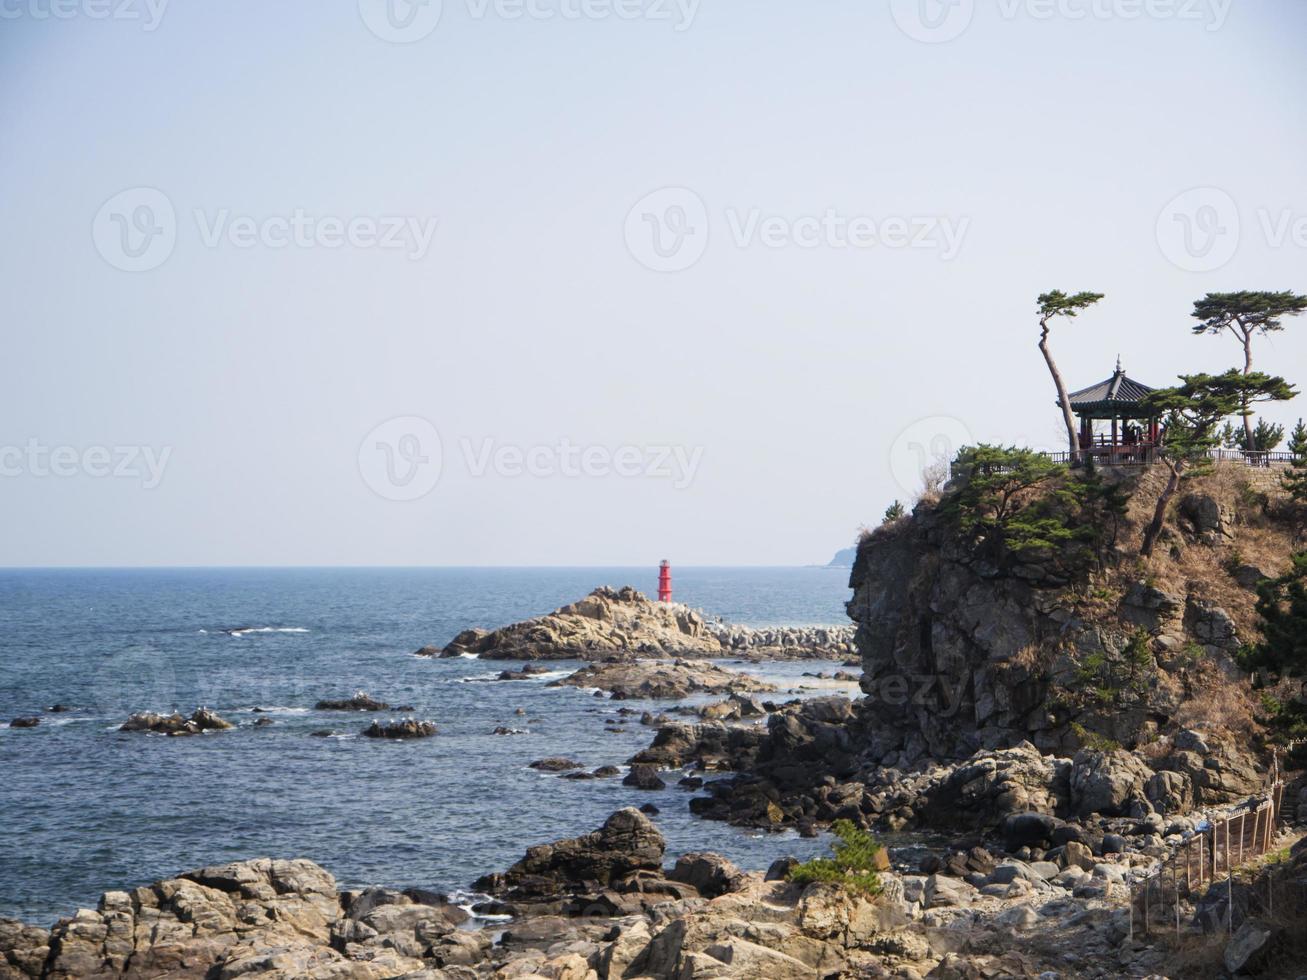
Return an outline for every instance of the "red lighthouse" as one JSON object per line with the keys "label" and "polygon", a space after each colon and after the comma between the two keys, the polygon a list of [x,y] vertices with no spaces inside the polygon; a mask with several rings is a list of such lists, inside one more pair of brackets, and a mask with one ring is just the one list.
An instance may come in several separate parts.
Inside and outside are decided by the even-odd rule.
{"label": "red lighthouse", "polygon": [[663,560],[660,564],[659,568],[658,601],[669,604],[672,600],[672,588],[670,564],[668,560]]}

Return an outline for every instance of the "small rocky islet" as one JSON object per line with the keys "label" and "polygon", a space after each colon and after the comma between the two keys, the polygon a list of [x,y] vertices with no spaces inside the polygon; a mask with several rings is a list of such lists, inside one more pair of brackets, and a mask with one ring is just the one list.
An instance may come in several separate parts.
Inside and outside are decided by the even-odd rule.
{"label": "small rocky islet", "polygon": [[[619,810],[589,835],[529,847],[517,865],[481,878],[469,909],[420,890],[338,890],[329,873],[307,861],[258,860],[196,871],[129,892],[114,892],[51,930],[0,922],[1,977],[213,977],[608,978],[897,977],[902,979],[1297,976],[1307,882],[1307,789],[1296,757],[1275,753],[1236,655],[1256,633],[1254,582],[1274,574],[1294,532],[1227,475],[1190,484],[1162,538],[1169,554],[1144,577],[1124,544],[1091,576],[1075,577],[1057,555],[1011,560],[976,553],[949,515],[947,493],[864,537],[851,573],[853,636],[823,648],[831,660],[859,653],[861,698],[811,697],[780,704],[758,698],[770,685],[704,660],[755,658],[749,639],[735,647],[682,608],[660,608],[632,589],[602,589],[545,617],[493,631],[469,631],[432,655],[514,660],[523,666],[498,675],[506,683],[541,677],[537,661],[581,659],[586,665],[553,683],[623,699],[719,695],[721,700],[640,714],[654,735],[625,765],[590,769],[567,757],[538,758],[531,767],[566,780],[616,779],[668,807],[679,797],[698,817],[811,837],[838,823],[884,835],[874,896],[830,882],[792,882],[796,861],[744,872],[720,855],[693,852],[669,861],[658,827],[638,809]],[[1171,927],[1146,932],[1132,896],[1161,863],[1225,816],[1253,813],[1275,778],[1282,803],[1270,857],[1244,863],[1230,879],[1179,890],[1166,910]],[[1132,538],[1146,515],[1128,511],[1118,539]]]}

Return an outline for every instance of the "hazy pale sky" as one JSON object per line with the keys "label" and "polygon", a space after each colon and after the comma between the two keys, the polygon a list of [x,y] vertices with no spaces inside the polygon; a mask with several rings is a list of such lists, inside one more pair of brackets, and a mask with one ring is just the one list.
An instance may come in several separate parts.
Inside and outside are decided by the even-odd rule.
{"label": "hazy pale sky", "polygon": [[[818,563],[915,487],[919,461],[964,439],[1057,446],[1060,421],[1036,342],[1034,296],[1050,288],[1106,292],[1100,307],[1055,331],[1055,353],[1072,388],[1107,377],[1119,352],[1137,380],[1160,386],[1182,371],[1221,370],[1240,362],[1233,339],[1190,336],[1191,302],[1210,290],[1307,288],[1306,5],[1296,0],[823,0],[804,4],[754,0],[294,0],[0,0],[0,204],[5,378],[0,393],[0,564],[654,564]],[[1256,346],[1260,365],[1307,384],[1307,320]],[[1271,414],[1288,421],[1307,410],[1294,403]]]}

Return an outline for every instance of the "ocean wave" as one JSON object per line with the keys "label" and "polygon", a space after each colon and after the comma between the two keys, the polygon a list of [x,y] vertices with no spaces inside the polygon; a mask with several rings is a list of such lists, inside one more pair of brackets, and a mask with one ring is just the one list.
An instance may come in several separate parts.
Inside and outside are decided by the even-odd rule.
{"label": "ocean wave", "polygon": [[260,627],[249,627],[225,628],[220,631],[232,637],[239,638],[249,634],[296,633],[309,633],[310,629],[298,627],[279,627],[264,626]]}

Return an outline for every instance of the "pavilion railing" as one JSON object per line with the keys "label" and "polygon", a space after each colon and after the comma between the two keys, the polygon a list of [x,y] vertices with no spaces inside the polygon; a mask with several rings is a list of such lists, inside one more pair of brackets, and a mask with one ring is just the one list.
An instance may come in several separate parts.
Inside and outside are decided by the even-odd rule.
{"label": "pavilion railing", "polygon": [[[1042,456],[1054,462],[1074,466],[1081,465],[1086,458],[1092,457],[1097,464],[1111,466],[1147,466],[1157,462],[1157,447],[1149,445],[1123,446],[1096,446],[1072,454],[1068,452],[1042,452]],[[1297,457],[1291,452],[1254,451],[1215,449],[1209,451],[1209,457],[1216,461],[1240,462],[1252,468],[1267,468],[1278,465],[1288,466],[1294,463]]]}

